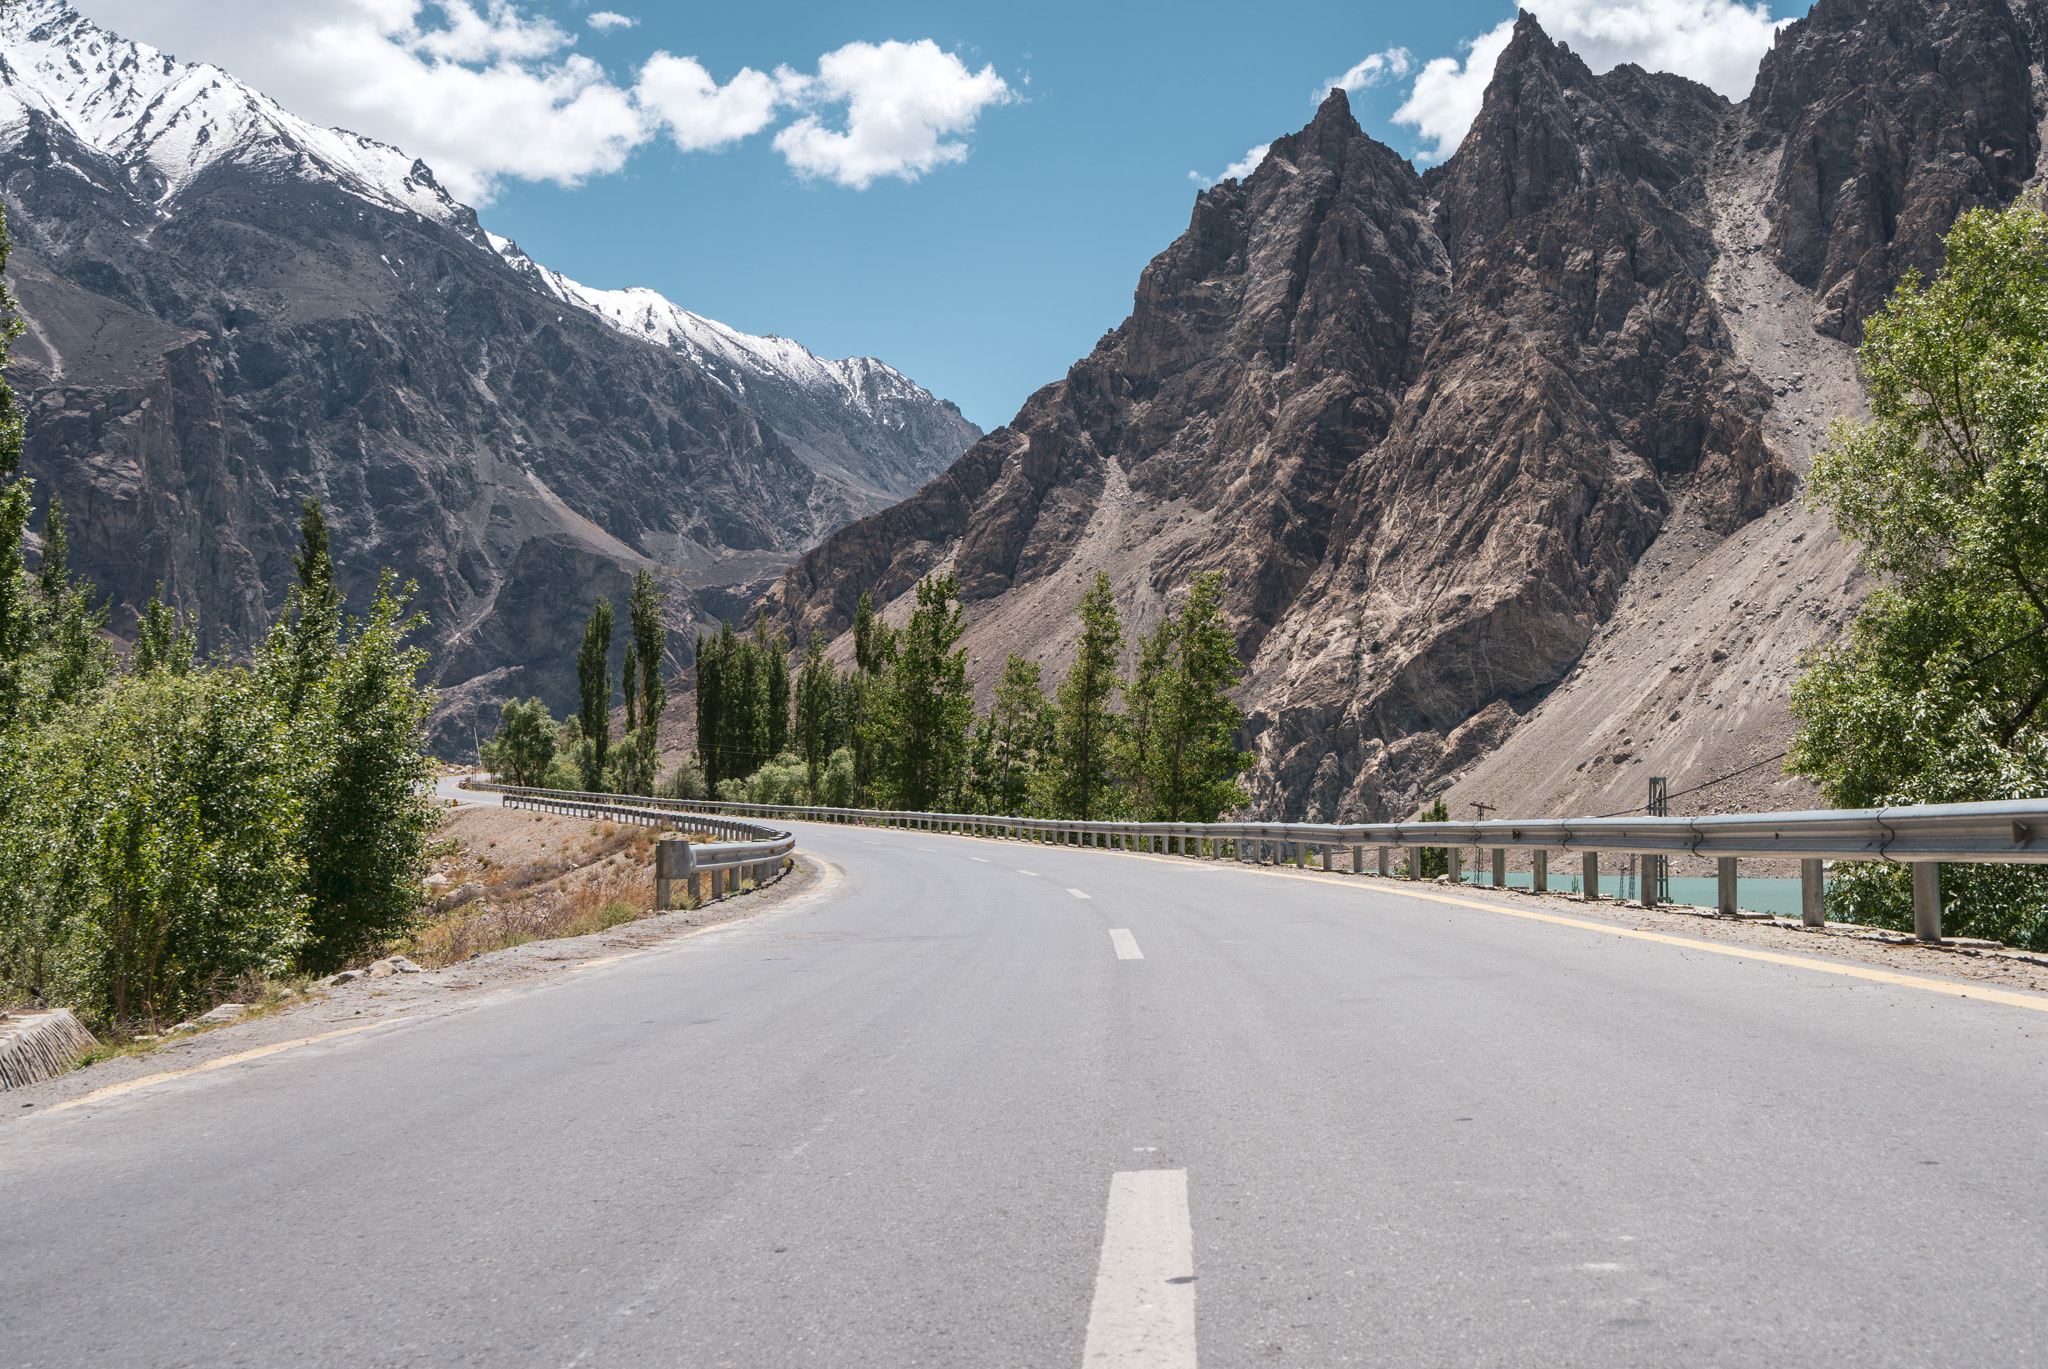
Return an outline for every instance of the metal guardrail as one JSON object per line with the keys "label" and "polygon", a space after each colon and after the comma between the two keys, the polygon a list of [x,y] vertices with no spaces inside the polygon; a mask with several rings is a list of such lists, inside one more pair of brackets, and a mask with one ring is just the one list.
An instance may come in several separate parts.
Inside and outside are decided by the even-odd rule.
{"label": "metal guardrail", "polygon": [[1503,820],[1469,823],[1316,824],[1091,822],[998,815],[771,805],[635,797],[634,803],[677,813],[772,815],[783,819],[959,831],[971,834],[1264,863],[1286,861],[1306,865],[1310,850],[1320,849],[1322,869],[1332,869],[1331,852],[1349,846],[1354,872],[1363,872],[1363,848],[1379,847],[1379,874],[1391,874],[1390,848],[1408,848],[1413,872],[1419,848],[1446,848],[1455,874],[1459,847],[1492,848],[1497,883],[1506,850],[1527,849],[1535,853],[1533,888],[1546,888],[1548,851],[1555,849],[1583,855],[1594,878],[1586,880],[1586,894],[1597,898],[1595,859],[1601,853],[1714,857],[1719,863],[1722,911],[1734,912],[1735,861],[1742,858],[1788,858],[1801,860],[1806,890],[1804,921],[1819,926],[1821,861],[1885,861],[1914,867],[1916,935],[1939,941],[1940,863],[2048,863],[2048,798],[1968,804],[1703,816]]}
{"label": "metal guardrail", "polygon": [[781,876],[785,858],[796,846],[795,834],[786,829],[665,806],[668,801],[629,796],[532,789],[464,779],[462,788],[501,794],[505,806],[660,827],[676,827],[728,840],[700,843],[669,839],[656,841],[656,910],[672,906],[674,882],[683,880],[693,898],[715,897],[734,891],[743,873],[759,887]]}

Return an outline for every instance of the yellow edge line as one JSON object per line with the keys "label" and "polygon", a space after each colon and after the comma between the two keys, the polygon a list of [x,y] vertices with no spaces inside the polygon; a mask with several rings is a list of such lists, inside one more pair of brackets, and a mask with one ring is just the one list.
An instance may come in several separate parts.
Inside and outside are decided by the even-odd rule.
{"label": "yellow edge line", "polygon": [[111,1098],[163,1082],[222,1068],[302,1046],[346,1036],[405,1019],[400,1015],[325,1033],[275,1043],[238,1052],[183,1069],[161,1072],[107,1086],[48,1108],[45,1114],[58,1112]]}
{"label": "yellow edge line", "polygon": [[[2022,994],[1981,985],[1965,984],[1763,950],[1730,946],[1704,940],[1649,931],[1413,890],[1385,888],[1298,871],[1256,866],[1239,867],[1236,862],[1197,863],[1188,858],[1132,852],[1118,853],[1153,862],[1267,875],[1440,903],[1693,950],[1964,998],[1973,998],[2048,1013],[2048,995]],[[983,837],[968,838],[1005,844],[1020,844]]]}

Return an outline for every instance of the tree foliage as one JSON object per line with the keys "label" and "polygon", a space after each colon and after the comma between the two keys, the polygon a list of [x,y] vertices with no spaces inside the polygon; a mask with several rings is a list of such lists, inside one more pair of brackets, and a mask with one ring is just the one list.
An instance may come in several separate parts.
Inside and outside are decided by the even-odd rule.
{"label": "tree foliage", "polygon": [[525,700],[507,700],[501,705],[499,732],[481,745],[481,761],[495,775],[514,786],[531,787],[543,784],[554,761],[558,743],[558,727],[544,701],[536,697]]}
{"label": "tree foliage", "polygon": [[610,742],[610,714],[612,691],[608,662],[615,615],[611,601],[600,596],[594,602],[576,658],[579,687],[578,733],[575,744],[574,757],[583,791],[601,791]]}
{"label": "tree foliage", "polygon": [[868,729],[878,757],[877,784],[885,805],[912,810],[929,810],[946,798],[959,796],[973,710],[966,672],[966,652],[956,646],[965,628],[952,575],[926,576],[916,588],[916,605],[903,631],[891,634],[894,648],[875,700]]}
{"label": "tree foliage", "polygon": [[[1959,217],[1947,240],[1946,264],[1931,282],[1911,274],[1867,329],[1858,355],[1870,390],[1870,421],[1837,420],[1809,478],[1810,497],[1859,548],[1864,566],[1883,579],[1843,638],[1817,653],[1793,691],[1792,708],[1801,725],[1787,767],[1816,780],[1831,804],[1855,807],[2041,796],[2048,788],[2048,384],[2048,214],[2018,205],[2006,212],[1974,211]],[[1951,865],[1944,879],[1952,929],[2032,945],[2048,944],[2048,874]],[[1910,889],[1903,869],[1849,867],[1838,871],[1829,896],[1837,915],[1902,927],[1911,925]]]}
{"label": "tree foliage", "polygon": [[[347,620],[319,503],[304,504],[295,584],[283,615],[246,665],[199,660],[193,621],[159,592],[142,611],[128,669],[119,669],[93,589],[71,576],[63,505],[53,499],[45,510],[38,568],[25,567],[32,484],[17,474],[22,418],[11,390],[0,381],[0,1003],[37,1000],[71,1007],[96,1025],[161,1024],[217,1002],[248,978],[328,966],[404,930],[417,905],[431,823],[422,727],[433,696],[414,682],[423,654],[404,646],[409,592],[385,576],[368,619]],[[7,299],[0,336],[20,329]]]}
{"label": "tree foliage", "polygon": [[1054,750],[1042,787],[1046,805],[1053,813],[1086,821],[1111,817],[1117,806],[1115,783],[1122,718],[1110,709],[1111,698],[1124,685],[1116,670],[1123,641],[1121,622],[1108,576],[1098,571],[1094,584],[1077,608],[1082,626],[1075,662],[1058,688]]}
{"label": "tree foliage", "polygon": [[1127,773],[1131,779],[1133,805],[1144,821],[1213,822],[1221,812],[1244,805],[1249,799],[1235,778],[1253,759],[1234,745],[1243,714],[1228,696],[1242,669],[1222,612],[1223,577],[1213,572],[1196,577],[1179,612],[1168,614],[1142,646],[1139,668],[1127,696]]}

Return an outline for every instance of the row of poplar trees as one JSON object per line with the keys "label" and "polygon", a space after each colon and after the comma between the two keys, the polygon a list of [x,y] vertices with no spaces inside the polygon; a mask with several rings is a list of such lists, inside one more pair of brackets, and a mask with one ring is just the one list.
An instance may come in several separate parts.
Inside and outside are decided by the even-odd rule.
{"label": "row of poplar trees", "polygon": [[725,628],[697,640],[698,755],[711,791],[732,800],[1105,819],[1207,821],[1247,801],[1236,777],[1251,761],[1235,744],[1243,716],[1227,695],[1242,671],[1222,610],[1222,577],[1210,573],[1191,582],[1180,605],[1138,643],[1136,668],[1127,680],[1118,671],[1126,640],[1110,583],[1101,574],[1077,607],[1081,628],[1075,663],[1049,695],[1038,663],[1010,654],[988,711],[976,714],[969,684],[957,585],[950,575],[929,576],[918,585],[911,618],[900,629],[884,622],[863,593],[854,618],[854,668],[842,671],[827,657],[824,638],[813,632],[791,688],[784,639],[759,624],[749,638]]}
{"label": "row of poplar trees", "polygon": [[[484,765],[513,784],[604,793],[647,794],[655,793],[659,723],[667,705],[667,686],[661,668],[666,636],[665,596],[650,571],[638,572],[627,602],[629,637],[617,681],[625,703],[624,733],[614,740],[610,724],[614,689],[610,658],[616,611],[611,599],[596,598],[576,658],[579,692],[576,712],[558,724],[541,698],[508,701],[502,706],[499,732],[479,748]],[[701,797],[701,790],[680,796]]]}

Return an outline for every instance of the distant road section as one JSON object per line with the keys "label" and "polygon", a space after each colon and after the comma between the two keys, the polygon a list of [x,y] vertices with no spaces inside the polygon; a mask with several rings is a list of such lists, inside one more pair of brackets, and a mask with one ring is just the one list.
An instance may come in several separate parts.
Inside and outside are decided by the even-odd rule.
{"label": "distant road section", "polygon": [[799,825],[800,851],[840,867],[829,888],[757,919],[415,1024],[359,1033],[0,1127],[0,1198],[14,1252],[0,1322],[8,1364],[162,1366],[232,1364],[1164,1366],[1318,1365],[2037,1365],[2048,1361],[2048,1231],[2035,1187],[2048,1168],[2048,1012],[1814,969],[1798,957],[1703,952],[1682,937],[1628,937],[1562,918],[1518,917],[1382,883],[888,830]]}

